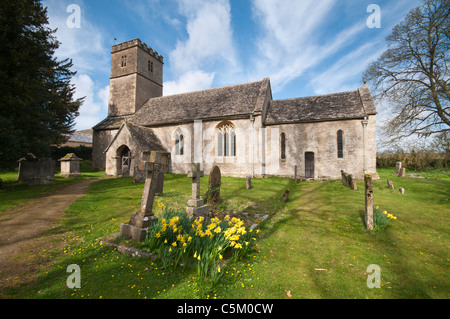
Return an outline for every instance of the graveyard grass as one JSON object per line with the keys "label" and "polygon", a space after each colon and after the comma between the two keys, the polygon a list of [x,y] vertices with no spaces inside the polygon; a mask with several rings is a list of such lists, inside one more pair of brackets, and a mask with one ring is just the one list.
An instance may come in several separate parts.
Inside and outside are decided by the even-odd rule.
{"label": "graveyard grass", "polygon": [[[140,206],[143,184],[133,184],[130,178],[106,179],[93,184],[85,197],[79,199],[66,210],[60,226],[51,230],[52,235],[56,235],[63,247],[56,250],[39,252],[49,263],[34,282],[1,292],[0,296],[12,298],[193,298],[408,298],[450,298],[450,287],[448,278],[449,252],[450,180],[440,180],[393,177],[394,169],[379,170],[381,181],[374,181],[374,205],[396,216],[382,232],[367,231],[364,226],[364,182],[357,181],[358,191],[344,187],[340,180],[293,183],[292,179],[275,177],[252,180],[253,189],[245,190],[245,178],[222,177],[221,197],[223,201],[217,208],[222,213],[246,212],[250,214],[272,214],[261,225],[254,250],[242,261],[228,264],[223,270],[224,274],[216,285],[198,278],[196,267],[162,269],[160,263],[146,258],[134,258],[99,244],[95,239],[119,231],[120,223],[127,222]],[[171,208],[183,209],[191,195],[191,179],[183,175],[165,175],[164,195],[156,198]],[[67,268],[72,263],[81,267],[81,289],[70,289],[66,287]],[[372,264],[379,265],[381,270],[381,288],[368,289],[366,268]],[[201,178],[201,193],[206,192],[208,176]],[[290,190],[289,200],[284,204],[281,199],[286,188]],[[386,178],[393,180],[395,191],[387,188]],[[406,188],[405,196],[399,193],[398,187]]]}

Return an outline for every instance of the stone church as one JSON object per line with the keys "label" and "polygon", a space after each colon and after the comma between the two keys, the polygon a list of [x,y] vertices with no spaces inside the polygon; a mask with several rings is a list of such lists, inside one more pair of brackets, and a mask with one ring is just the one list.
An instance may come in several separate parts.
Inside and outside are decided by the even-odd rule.
{"label": "stone church", "polygon": [[260,81],[167,96],[163,96],[163,57],[137,38],[112,47],[109,105],[108,117],[93,127],[93,168],[106,171],[108,175],[130,175],[141,181],[144,173],[138,169],[140,161],[148,159],[151,151],[167,152],[170,157],[169,173],[184,174],[191,169],[191,163],[200,163],[206,175],[214,165],[218,165],[224,176],[282,176],[293,177],[296,171],[298,178],[313,179],[336,179],[341,177],[341,169],[362,179],[364,172],[376,173],[376,108],[366,84],[352,91],[316,96],[277,100],[272,99],[270,78],[265,78]]}

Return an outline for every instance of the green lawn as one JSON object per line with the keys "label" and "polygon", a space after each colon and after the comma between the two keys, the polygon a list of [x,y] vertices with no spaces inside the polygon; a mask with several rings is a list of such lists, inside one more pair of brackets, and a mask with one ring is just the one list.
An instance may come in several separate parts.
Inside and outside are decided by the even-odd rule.
{"label": "green lawn", "polygon": [[[244,261],[229,264],[223,271],[226,272],[217,285],[198,279],[196,268],[161,269],[161,265],[146,258],[133,258],[97,244],[97,238],[119,231],[121,222],[127,222],[130,216],[139,209],[143,184],[133,184],[131,178],[107,179],[94,183],[85,197],[78,199],[66,212],[60,227],[53,229],[52,234],[57,234],[64,247],[58,250],[40,252],[50,263],[35,282],[3,293],[7,296],[25,298],[333,298],[449,298],[449,246],[450,180],[401,178],[389,175],[395,173],[392,169],[379,171],[382,180],[374,182],[374,201],[380,208],[397,216],[383,232],[366,231],[363,224],[364,208],[363,182],[358,181],[358,191],[353,191],[344,187],[340,181],[308,182],[293,183],[291,179],[274,177],[252,180],[253,189],[246,191],[244,178],[223,177],[221,190],[222,204],[217,207],[221,213],[274,213],[262,224],[255,249]],[[168,206],[180,209],[185,206],[191,191],[190,179],[186,175],[165,175],[164,193],[159,199]],[[72,290],[66,287],[67,274],[66,269],[70,264],[78,264],[81,270],[81,289]],[[366,268],[372,264],[380,265],[381,272],[381,288],[369,289],[366,284],[367,277]],[[288,202],[284,203],[280,200],[286,188],[291,191]],[[396,190],[387,189],[386,178],[392,179]],[[207,180],[207,175],[201,179],[202,192],[206,192]],[[405,196],[398,193],[398,186],[406,189]]]}
{"label": "green lawn", "polygon": [[2,180],[2,186],[0,189],[0,220],[2,217],[1,213],[13,208],[17,205],[43,194],[47,194],[58,189],[62,186],[75,181],[86,179],[97,178],[105,174],[104,172],[98,171],[94,172],[82,162],[81,171],[83,176],[79,177],[69,177],[64,178],[59,176],[59,170],[55,175],[55,179],[52,185],[30,186],[26,183],[17,181],[18,172],[14,171],[0,171],[0,177]]}

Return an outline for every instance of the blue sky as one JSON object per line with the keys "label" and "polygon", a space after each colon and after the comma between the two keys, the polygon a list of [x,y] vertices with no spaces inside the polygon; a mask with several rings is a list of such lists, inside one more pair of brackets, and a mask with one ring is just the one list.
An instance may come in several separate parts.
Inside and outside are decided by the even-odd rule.
{"label": "blue sky", "polygon": [[[407,12],[419,4],[418,0],[185,0],[43,0],[43,4],[48,7],[50,28],[58,28],[56,35],[61,44],[56,54],[59,59],[71,57],[77,74],[72,81],[77,86],[77,96],[87,96],[76,122],[76,129],[85,129],[91,127],[107,116],[107,103],[109,90],[110,54],[112,44],[139,38],[164,56],[164,95],[192,91],[259,80],[270,77],[274,99],[283,99],[353,90],[362,85],[362,74],[368,64],[375,59],[386,49],[385,38],[394,26],[402,20]],[[381,28],[368,28],[367,20],[373,12],[366,12],[369,4],[377,4],[380,8]],[[80,28],[71,28],[67,21],[73,12],[67,9],[72,3],[80,7]],[[379,120],[390,116],[388,107],[379,105]]]}

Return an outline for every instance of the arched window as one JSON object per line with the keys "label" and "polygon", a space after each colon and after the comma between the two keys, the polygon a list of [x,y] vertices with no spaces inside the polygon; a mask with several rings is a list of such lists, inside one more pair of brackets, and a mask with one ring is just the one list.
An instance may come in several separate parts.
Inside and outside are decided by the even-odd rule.
{"label": "arched window", "polygon": [[286,137],[285,133],[281,133],[280,140],[280,147],[281,159],[284,160],[286,159]]}
{"label": "arched window", "polygon": [[184,155],[184,136],[182,135],[180,130],[177,130],[175,140],[175,155]]}
{"label": "arched window", "polygon": [[229,122],[225,122],[220,124],[219,123],[217,136],[218,140],[217,149],[217,156],[236,156],[236,137],[234,125]]}
{"label": "arched window", "polygon": [[123,56],[122,57],[122,61],[120,62],[122,62],[121,66],[124,67],[126,66],[126,55],[125,55]]}
{"label": "arched window", "polygon": [[343,158],[343,132],[344,131],[340,130],[337,133],[337,148],[338,158]]}

